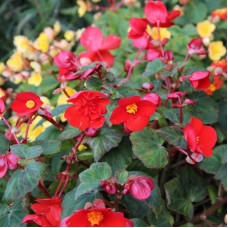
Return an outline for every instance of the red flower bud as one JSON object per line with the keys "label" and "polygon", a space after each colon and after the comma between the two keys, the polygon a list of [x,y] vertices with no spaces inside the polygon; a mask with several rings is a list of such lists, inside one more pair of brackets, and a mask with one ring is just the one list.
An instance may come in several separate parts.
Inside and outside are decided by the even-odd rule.
{"label": "red flower bud", "polygon": [[89,128],[85,130],[85,134],[89,137],[95,137],[98,133],[98,129],[90,128]]}
{"label": "red flower bud", "polygon": [[147,177],[143,176],[137,176],[133,175],[129,177],[124,186],[124,189],[123,193],[126,194],[130,194],[134,197],[139,200],[144,200],[148,198],[151,194],[151,192],[154,188],[154,184],[153,180]]}
{"label": "red flower bud", "polygon": [[207,89],[210,85],[210,79],[209,81],[210,72],[204,71],[196,71],[198,72],[194,72],[189,78],[189,80],[192,85],[195,89]]}
{"label": "red flower bud", "polygon": [[143,82],[142,88],[149,91],[152,90],[153,90],[154,86],[153,84],[145,82],[144,84]]}
{"label": "red flower bud", "polygon": [[115,194],[117,189],[117,185],[116,178],[111,178],[101,181],[100,185],[101,185],[104,190],[109,194]]}
{"label": "red flower bud", "polygon": [[161,99],[157,94],[153,93],[150,93],[146,94],[143,98],[143,100],[147,100],[151,102],[156,105],[156,107],[160,106],[162,101]]}

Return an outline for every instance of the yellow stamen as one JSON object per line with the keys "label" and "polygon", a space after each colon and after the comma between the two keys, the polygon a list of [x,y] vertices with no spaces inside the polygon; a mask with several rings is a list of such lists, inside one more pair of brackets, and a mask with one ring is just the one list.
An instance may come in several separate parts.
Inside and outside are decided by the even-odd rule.
{"label": "yellow stamen", "polygon": [[28,100],[26,103],[26,107],[30,109],[34,108],[35,106],[35,102],[32,100]]}
{"label": "yellow stamen", "polygon": [[195,138],[197,139],[196,140],[197,144],[199,143],[199,136]]}
{"label": "yellow stamen", "polygon": [[102,213],[102,212],[96,210],[88,212],[87,217],[88,217],[88,221],[90,222],[92,226],[97,225],[101,224],[100,223],[104,218],[104,217]]}
{"label": "yellow stamen", "polygon": [[134,103],[132,104],[131,104],[127,106],[126,107],[126,111],[131,114],[135,114],[137,112],[138,108],[136,104]]}
{"label": "yellow stamen", "polygon": [[213,84],[211,84],[209,88],[210,91],[213,92],[216,90],[216,86]]}

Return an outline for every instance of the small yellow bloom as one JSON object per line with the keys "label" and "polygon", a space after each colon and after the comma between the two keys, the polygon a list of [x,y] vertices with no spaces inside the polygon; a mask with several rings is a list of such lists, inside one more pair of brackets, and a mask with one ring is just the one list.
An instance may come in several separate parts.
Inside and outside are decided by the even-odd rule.
{"label": "small yellow bloom", "polygon": [[45,107],[46,105],[50,105],[50,100],[46,97],[44,96],[40,96],[40,98],[43,103],[42,107]]}
{"label": "small yellow bloom", "polygon": [[42,34],[41,32],[35,43],[35,47],[42,52],[46,53],[48,51],[49,47],[49,42],[48,35],[46,33],[42,32]]}
{"label": "small yellow bloom", "polygon": [[42,77],[40,73],[36,72],[32,72],[32,73],[28,80],[28,84],[33,85],[37,87],[38,86],[42,83]]}
{"label": "small yellow bloom", "polygon": [[37,72],[41,72],[41,66],[38,62],[32,61],[31,63],[30,61],[30,66],[33,70]]}
{"label": "small yellow bloom", "polygon": [[0,75],[1,75],[5,68],[5,64],[2,62],[0,62]]}
{"label": "small yellow bloom", "polygon": [[30,46],[30,42],[27,37],[23,36],[15,36],[14,39],[14,44],[19,52],[24,53],[28,51],[26,50],[28,50]]}
{"label": "small yellow bloom", "polygon": [[87,6],[86,2],[85,2],[82,0],[78,0],[77,3],[78,7],[79,5],[78,11],[79,17],[82,17],[87,11]]}
{"label": "small yellow bloom", "polygon": [[0,88],[0,98],[6,95],[5,91],[4,90]]}
{"label": "small yellow bloom", "polygon": [[74,31],[70,30],[69,30],[64,33],[64,37],[67,41],[71,41],[75,38],[76,34]]}
{"label": "small yellow bloom", "polygon": [[61,25],[59,21],[56,21],[53,27],[54,31],[56,35],[60,33],[61,29]]}
{"label": "small yellow bloom", "polygon": [[197,31],[200,36],[200,37],[205,38],[210,37],[215,29],[216,27],[215,25],[208,20],[206,20],[197,24]]}
{"label": "small yellow bloom", "polygon": [[226,49],[223,44],[222,41],[215,41],[217,42],[212,42],[210,43],[208,48],[209,58],[212,60],[217,61],[215,60],[220,60],[221,57],[226,54]]}
{"label": "small yellow bloom", "polygon": [[17,51],[10,57],[6,63],[8,67],[10,67],[11,70],[15,72],[18,72],[23,70],[24,64],[24,59],[21,54]]}
{"label": "small yellow bloom", "polygon": [[[67,102],[68,98],[62,91],[62,94],[60,94],[57,101],[57,105],[61,105],[69,103]],[[72,96],[76,91],[70,87],[67,87],[65,88],[69,96]]]}
{"label": "small yellow bloom", "polygon": [[79,153],[80,152],[86,150],[87,148],[84,144],[80,144],[78,148]]}
{"label": "small yellow bloom", "polygon": [[92,0],[92,2],[97,3],[101,1],[102,0]]}
{"label": "small yellow bloom", "polygon": [[[167,30],[169,29],[164,28],[160,28],[160,36],[161,40],[165,39],[165,38],[169,39],[171,37],[171,33]],[[156,40],[159,40],[158,32],[158,28],[157,27],[153,27],[150,32],[151,37]]]}

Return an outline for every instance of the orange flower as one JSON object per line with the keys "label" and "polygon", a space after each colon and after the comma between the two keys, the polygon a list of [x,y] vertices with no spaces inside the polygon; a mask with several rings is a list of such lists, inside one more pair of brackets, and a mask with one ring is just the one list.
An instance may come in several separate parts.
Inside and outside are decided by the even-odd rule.
{"label": "orange flower", "polygon": [[227,8],[223,8],[221,9],[217,9],[212,12],[211,16],[213,19],[217,17],[218,18],[225,21],[227,20]]}
{"label": "orange flower", "polygon": [[220,78],[219,76],[215,76],[214,78],[214,82],[210,84],[210,86],[206,89],[202,90],[208,95],[212,95],[216,90],[219,90],[224,83]]}

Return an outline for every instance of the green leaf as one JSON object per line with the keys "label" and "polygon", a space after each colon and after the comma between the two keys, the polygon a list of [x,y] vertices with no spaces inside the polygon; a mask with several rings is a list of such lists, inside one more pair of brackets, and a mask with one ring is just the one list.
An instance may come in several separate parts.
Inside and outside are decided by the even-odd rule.
{"label": "green leaf", "polygon": [[62,203],[62,207],[63,209],[61,217],[64,218],[73,214],[74,211],[79,209],[84,208],[85,204],[88,202],[92,202],[96,199],[101,199],[103,198],[101,194],[100,193],[96,193],[92,192],[91,193],[87,193],[81,196],[76,199],[75,198],[75,193],[76,189],[73,189],[73,190],[67,193],[64,197],[64,199]]}
{"label": "green leaf", "polygon": [[185,8],[186,12],[185,16],[189,19],[189,21],[196,23],[203,21],[206,18],[207,14],[207,9],[206,5],[202,2],[197,0],[191,0],[193,1],[189,1]]}
{"label": "green leaf", "polygon": [[161,128],[158,130],[157,131],[160,136],[165,140],[166,140],[172,145],[177,146],[184,149],[187,145],[186,146],[186,142],[184,138],[183,132],[177,127],[176,127],[170,126],[172,127],[167,127]]}
{"label": "green leaf", "polygon": [[215,178],[221,181],[225,189],[227,189],[227,163],[224,163],[219,169],[215,176]]}
{"label": "green leaf", "polygon": [[85,142],[88,143],[93,152],[94,158],[96,162],[100,160],[103,155],[110,150],[115,147],[117,147],[120,142],[122,138],[122,132],[117,128],[115,127],[111,128],[106,126],[102,128],[101,128],[99,133],[96,137],[92,138],[88,137],[85,139]]}
{"label": "green leaf", "polygon": [[199,202],[205,198],[207,194],[206,184],[204,179],[196,174],[195,171],[194,172],[192,168],[181,168],[178,172],[178,177],[174,178],[168,182],[164,185],[166,194],[166,196],[168,203],[168,208],[190,218],[192,218],[194,211],[193,202]]}
{"label": "green leaf", "polygon": [[17,155],[22,158],[26,159],[30,159],[38,157],[43,153],[43,150],[41,146],[30,146],[23,144],[15,144],[17,145],[12,145],[10,148],[12,153],[13,153]]}
{"label": "green leaf", "polygon": [[35,145],[39,145],[43,150],[42,154],[47,155],[54,154],[60,152],[61,146],[61,142],[57,141],[59,140],[49,139],[45,139],[47,140],[38,140],[33,143]]}
{"label": "green leaf", "polygon": [[117,184],[118,182],[121,186],[122,185],[127,181],[128,177],[129,176],[127,171],[125,170],[118,170],[115,172],[115,176],[117,180]]}
{"label": "green leaf", "polygon": [[160,61],[162,60],[157,59],[153,61],[148,63],[146,67],[145,72],[144,71],[143,76],[150,76],[155,74],[159,72],[164,68],[164,64]]}
{"label": "green leaf", "polygon": [[74,127],[70,125],[67,125],[64,130],[59,136],[58,139],[61,141],[74,138],[75,137],[80,134],[81,131],[77,128]]}
{"label": "green leaf", "polygon": [[199,167],[203,170],[208,173],[215,174],[216,174],[222,165],[226,163],[227,159],[226,157],[227,155],[227,146],[225,145],[221,145],[217,147],[213,150],[213,152],[212,156],[208,158],[204,158],[202,162],[199,165]]}
{"label": "green leaf", "polygon": [[43,172],[44,167],[42,163],[36,162],[32,162],[27,165],[24,170],[18,170],[12,174],[7,184],[4,196],[5,201],[6,200],[16,200],[21,198],[27,193],[33,191],[38,184],[39,180],[40,179]]}
{"label": "green leaf", "polygon": [[123,137],[122,141],[121,142],[118,146],[118,147],[112,149],[102,157],[102,161],[107,162],[111,167],[114,173],[117,170],[127,168],[131,163],[133,155],[131,142],[130,141],[128,137]]}
{"label": "green leaf", "polygon": [[21,224],[22,219],[24,218],[26,214],[22,206],[22,202],[23,201],[20,200],[16,201],[11,205],[10,206],[6,204],[0,204],[0,227],[22,227],[27,226]]}
{"label": "green leaf", "polygon": [[133,148],[133,152],[138,159],[142,161],[145,166],[149,168],[158,168],[156,169],[163,168],[168,162],[168,155],[165,148],[161,145],[165,142],[164,141],[158,134],[151,129],[149,128],[145,128],[144,130],[136,132],[131,133],[130,138]]}
{"label": "green leaf", "polygon": [[2,154],[6,152],[6,150],[7,152],[10,146],[10,141],[7,140],[4,135],[1,135],[0,138],[0,143],[1,141],[0,146],[0,154]]}
{"label": "green leaf", "polygon": [[90,90],[95,90],[100,91],[102,84],[102,83],[101,79],[93,77],[89,78],[85,83],[85,87]]}
{"label": "green leaf", "polygon": [[[218,106],[213,99],[206,95],[205,93],[201,92],[195,92],[189,97],[192,99],[197,102],[195,103],[197,104],[187,106],[186,111],[188,111],[189,112],[191,116],[198,118],[202,120],[204,124],[212,124],[218,121]],[[210,112],[210,116],[209,114]]]}
{"label": "green leaf", "polygon": [[103,162],[101,163],[95,163],[90,166],[90,168],[80,173],[79,178],[81,183],[79,185],[76,191],[75,199],[76,199],[80,196],[86,193],[88,193],[92,191],[96,191],[98,186],[99,186],[101,181],[109,178],[112,174],[111,168],[107,163]]}

